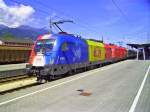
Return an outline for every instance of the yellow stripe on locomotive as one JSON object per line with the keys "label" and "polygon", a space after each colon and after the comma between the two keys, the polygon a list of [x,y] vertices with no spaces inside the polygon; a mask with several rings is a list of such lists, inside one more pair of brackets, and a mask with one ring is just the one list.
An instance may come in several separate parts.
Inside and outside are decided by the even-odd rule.
{"label": "yellow stripe on locomotive", "polygon": [[105,59],[105,51],[104,44],[100,42],[90,41],[92,40],[86,40],[88,45],[89,59],[90,62],[101,61],[103,62]]}

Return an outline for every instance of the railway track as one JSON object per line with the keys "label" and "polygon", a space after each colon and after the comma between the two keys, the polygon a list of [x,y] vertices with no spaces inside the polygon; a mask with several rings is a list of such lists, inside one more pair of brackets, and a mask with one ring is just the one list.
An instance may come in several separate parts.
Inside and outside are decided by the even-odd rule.
{"label": "railway track", "polygon": [[17,76],[5,78],[1,78],[0,81],[0,85],[4,83],[11,82],[12,81],[24,79],[29,77],[25,75],[20,75],[22,76]]}
{"label": "railway track", "polygon": [[36,83],[36,79],[35,76],[29,76],[25,74],[25,71],[26,63],[23,63],[19,64],[12,64],[4,65],[0,65],[0,93],[6,92],[7,91],[14,90],[18,88],[25,87],[23,86],[31,85],[35,83]]}
{"label": "railway track", "polygon": [[9,78],[1,79],[0,82],[0,94],[5,93],[10,91],[14,91],[14,90],[28,86],[29,86],[33,85],[37,83],[36,78],[37,77],[33,76],[31,77],[22,75],[22,76],[13,77]]}
{"label": "railway track", "polygon": [[19,77],[25,76],[25,73],[26,63],[22,63],[20,64],[12,64],[4,65],[0,65],[0,81],[2,79],[6,79],[4,80],[14,77],[16,77],[21,76]]}

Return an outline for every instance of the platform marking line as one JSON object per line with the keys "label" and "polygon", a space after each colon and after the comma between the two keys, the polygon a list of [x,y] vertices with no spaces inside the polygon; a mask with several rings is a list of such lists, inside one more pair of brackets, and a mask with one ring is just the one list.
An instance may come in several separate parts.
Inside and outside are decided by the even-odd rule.
{"label": "platform marking line", "polygon": [[134,112],[139,99],[142,91],[144,87],[144,85],[148,76],[150,69],[150,64],[146,72],[140,87],[136,96],[130,108],[129,112]]}
{"label": "platform marking line", "polygon": [[92,75],[96,75],[93,73],[95,73],[105,70],[110,69],[112,66],[108,68],[103,68],[93,71],[91,71],[85,75],[81,76],[79,76],[70,80],[66,81],[60,83],[46,88],[39,90],[36,91],[28,94],[26,94],[22,96],[17,97],[3,102],[0,102],[0,106],[4,105],[17,100],[30,96],[36,94],[47,90],[50,89],[60,86],[73,81],[84,78],[85,77]]}
{"label": "platform marking line", "polygon": [[122,62],[120,63],[115,64],[112,66],[106,66],[102,68],[100,68],[96,70],[88,71],[89,72],[85,74],[87,75],[77,76],[77,77],[70,80],[65,81],[55,85],[45,88],[44,89],[38,90],[34,92],[26,94],[22,96],[17,97],[3,102],[0,102],[0,106],[4,105],[17,100],[30,96],[36,94],[47,90],[50,89],[60,86],[73,81],[84,78],[85,77],[92,75],[96,75],[94,73],[100,72],[101,71],[110,69],[110,68],[118,66],[124,62]]}

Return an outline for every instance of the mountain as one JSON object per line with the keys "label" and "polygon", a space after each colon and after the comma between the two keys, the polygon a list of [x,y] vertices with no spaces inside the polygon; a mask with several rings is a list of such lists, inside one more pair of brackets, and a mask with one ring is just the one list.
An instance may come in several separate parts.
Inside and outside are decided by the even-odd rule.
{"label": "mountain", "polygon": [[0,30],[7,27],[4,27],[6,26],[0,25],[0,26]]}
{"label": "mountain", "polygon": [[1,25],[0,26],[0,38],[6,35],[11,35],[17,38],[29,38],[33,40],[34,40],[38,37],[37,36],[48,33],[48,30],[43,28],[35,28],[28,26],[21,26],[17,28],[11,28]]}

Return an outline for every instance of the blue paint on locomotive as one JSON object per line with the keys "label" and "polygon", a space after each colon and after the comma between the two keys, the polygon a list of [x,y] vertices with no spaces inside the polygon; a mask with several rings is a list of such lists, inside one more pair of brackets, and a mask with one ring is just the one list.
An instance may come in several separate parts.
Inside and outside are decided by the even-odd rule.
{"label": "blue paint on locomotive", "polygon": [[58,65],[59,64],[70,64],[86,62],[88,61],[88,46],[85,40],[78,37],[72,36],[74,35],[58,34],[53,34],[52,36],[51,34],[51,39],[55,39],[55,42],[53,48],[50,52],[47,49],[45,53],[45,63],[46,61],[45,65],[54,64]]}

